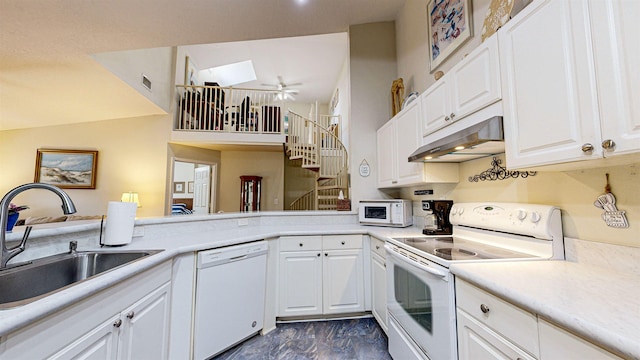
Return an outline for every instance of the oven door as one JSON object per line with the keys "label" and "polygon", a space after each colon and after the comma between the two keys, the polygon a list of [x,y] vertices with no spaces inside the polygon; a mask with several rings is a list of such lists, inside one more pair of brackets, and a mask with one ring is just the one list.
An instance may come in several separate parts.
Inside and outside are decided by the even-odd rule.
{"label": "oven door", "polygon": [[[417,261],[418,257],[404,249],[394,250],[390,245],[386,245],[387,257],[388,310],[390,317],[390,322],[396,322],[396,328],[401,334],[389,335],[389,351],[395,359],[394,353],[407,353],[402,348],[418,346],[420,351],[424,353],[430,360],[448,360],[457,358],[457,345],[455,331],[455,309],[453,277],[447,269],[436,264],[426,261],[429,265],[424,264]],[[409,337],[404,344],[399,344],[396,339]]]}
{"label": "oven door", "polygon": [[382,202],[378,203],[368,203],[364,202],[359,204],[359,221],[363,223],[386,225],[391,225],[391,204]]}

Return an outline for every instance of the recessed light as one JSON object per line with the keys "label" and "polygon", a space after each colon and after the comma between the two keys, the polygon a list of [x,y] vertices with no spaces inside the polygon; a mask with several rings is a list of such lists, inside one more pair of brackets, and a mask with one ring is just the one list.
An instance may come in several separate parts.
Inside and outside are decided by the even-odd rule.
{"label": "recessed light", "polygon": [[458,146],[453,149],[458,150],[462,150],[466,148],[463,146]]}
{"label": "recessed light", "polygon": [[426,159],[424,160],[430,160],[434,158],[432,156],[428,156],[424,158]]}

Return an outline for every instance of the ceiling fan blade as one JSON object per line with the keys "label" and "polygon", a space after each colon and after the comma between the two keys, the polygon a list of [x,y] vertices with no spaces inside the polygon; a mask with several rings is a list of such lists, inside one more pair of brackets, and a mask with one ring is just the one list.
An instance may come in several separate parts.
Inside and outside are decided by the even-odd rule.
{"label": "ceiling fan blade", "polygon": [[292,99],[290,100],[295,101],[295,97],[292,95],[290,94],[292,93],[285,93],[284,96],[285,94],[285,99]]}
{"label": "ceiling fan blade", "polygon": [[283,91],[290,94],[298,94],[299,92],[299,90],[295,89],[284,89]]}
{"label": "ceiling fan blade", "polygon": [[286,87],[297,86],[299,86],[303,84],[300,82],[296,82],[298,83],[294,83],[286,84]]}

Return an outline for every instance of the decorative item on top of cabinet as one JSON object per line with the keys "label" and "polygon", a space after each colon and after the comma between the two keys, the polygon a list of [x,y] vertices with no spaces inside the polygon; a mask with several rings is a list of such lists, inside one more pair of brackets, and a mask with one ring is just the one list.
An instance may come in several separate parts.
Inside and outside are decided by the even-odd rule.
{"label": "decorative item on top of cabinet", "polygon": [[402,104],[404,97],[404,87],[403,80],[404,79],[400,78],[393,81],[391,89],[392,105],[392,115],[394,116],[402,110]]}
{"label": "decorative item on top of cabinet", "polygon": [[609,175],[610,174],[606,173],[606,180],[605,193],[598,196],[597,200],[596,200],[593,205],[606,211],[601,215],[607,226],[611,227],[620,228],[628,228],[629,226],[628,222],[626,218],[625,211],[618,210],[615,204],[616,200],[614,196],[611,192],[611,188],[609,184]]}
{"label": "decorative item on top of cabinet", "polygon": [[468,180],[470,182],[487,181],[504,180],[510,178],[517,178],[519,177],[526,178],[530,176],[534,176],[538,173],[535,171],[509,171],[504,167],[499,164],[503,161],[494,156],[491,165],[492,167],[478,174],[469,177]]}
{"label": "decorative item on top of cabinet", "polygon": [[481,33],[482,42],[484,41],[494,33],[520,11],[533,0],[491,0],[491,4],[487,10]]}
{"label": "decorative item on top of cabinet", "polygon": [[450,55],[454,52],[467,40],[472,36],[473,28],[471,20],[472,9],[470,0],[454,0],[450,1],[432,0],[427,5],[427,20],[428,38],[430,49],[430,70],[432,71],[438,66]]}

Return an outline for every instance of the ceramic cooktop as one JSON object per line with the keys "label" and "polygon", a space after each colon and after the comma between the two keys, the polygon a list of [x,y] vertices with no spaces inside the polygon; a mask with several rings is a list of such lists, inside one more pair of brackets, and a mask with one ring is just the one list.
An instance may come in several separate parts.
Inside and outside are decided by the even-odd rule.
{"label": "ceramic cooktop", "polygon": [[482,243],[460,239],[450,236],[420,236],[418,237],[397,237],[392,239],[407,246],[446,260],[454,261],[461,260],[496,259],[504,259],[531,258],[536,256]]}

